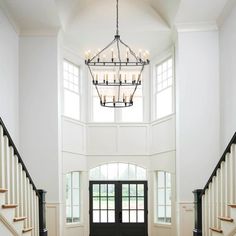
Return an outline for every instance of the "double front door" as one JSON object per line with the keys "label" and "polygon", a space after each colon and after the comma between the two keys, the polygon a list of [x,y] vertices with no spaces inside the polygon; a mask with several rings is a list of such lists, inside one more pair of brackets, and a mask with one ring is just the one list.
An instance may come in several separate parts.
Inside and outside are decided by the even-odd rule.
{"label": "double front door", "polygon": [[90,236],[147,236],[147,181],[90,181],[90,188],[89,186],[90,194]]}

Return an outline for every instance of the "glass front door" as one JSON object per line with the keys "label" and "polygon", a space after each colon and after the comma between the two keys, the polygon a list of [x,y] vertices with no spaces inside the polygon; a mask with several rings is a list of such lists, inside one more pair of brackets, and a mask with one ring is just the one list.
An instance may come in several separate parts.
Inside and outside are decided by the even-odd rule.
{"label": "glass front door", "polygon": [[147,181],[90,181],[90,236],[147,236]]}

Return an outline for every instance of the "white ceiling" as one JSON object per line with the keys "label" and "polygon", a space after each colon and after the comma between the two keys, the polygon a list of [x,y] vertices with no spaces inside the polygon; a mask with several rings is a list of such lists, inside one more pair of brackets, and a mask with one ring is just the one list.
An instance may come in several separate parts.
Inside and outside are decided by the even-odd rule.
{"label": "white ceiling", "polygon": [[[0,0],[0,2],[4,2],[11,16],[19,27],[21,32],[44,30],[53,30],[62,28],[64,33],[64,41],[66,46],[82,54],[87,49],[95,49],[103,47],[112,40],[115,32],[115,0],[19,0]],[[122,37],[132,48],[137,49],[141,48],[149,50],[151,53],[156,54],[170,45],[172,41],[171,36],[172,26],[177,23],[193,23],[216,22],[224,8],[226,3],[231,0],[120,0],[120,32]]]}

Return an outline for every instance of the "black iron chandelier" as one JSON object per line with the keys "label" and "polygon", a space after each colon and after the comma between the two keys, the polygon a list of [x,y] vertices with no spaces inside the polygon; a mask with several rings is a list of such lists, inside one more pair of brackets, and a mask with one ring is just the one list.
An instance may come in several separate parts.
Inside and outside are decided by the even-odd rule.
{"label": "black iron chandelier", "polygon": [[[121,40],[119,33],[119,0],[116,0],[116,34],[112,42],[103,49],[98,51],[96,54],[91,57],[90,51],[86,52],[86,58],[85,63],[88,67],[92,78],[92,82],[96,89],[97,93],[99,97],[101,106],[106,107],[119,108],[132,106],[135,93],[137,89],[142,83],[142,74],[144,67],[150,63],[149,58],[149,54],[146,50],[143,54],[141,50],[137,54],[125,43]],[[111,58],[107,57],[107,52],[108,50]]]}

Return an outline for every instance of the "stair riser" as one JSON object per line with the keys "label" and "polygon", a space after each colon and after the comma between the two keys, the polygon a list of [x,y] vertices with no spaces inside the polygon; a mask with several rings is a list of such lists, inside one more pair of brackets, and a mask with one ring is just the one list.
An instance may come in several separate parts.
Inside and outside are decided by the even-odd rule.
{"label": "stair riser", "polygon": [[234,229],[235,231],[236,225],[234,222],[231,222],[221,221],[221,229],[223,230],[223,234],[226,235],[230,235],[230,234]]}

